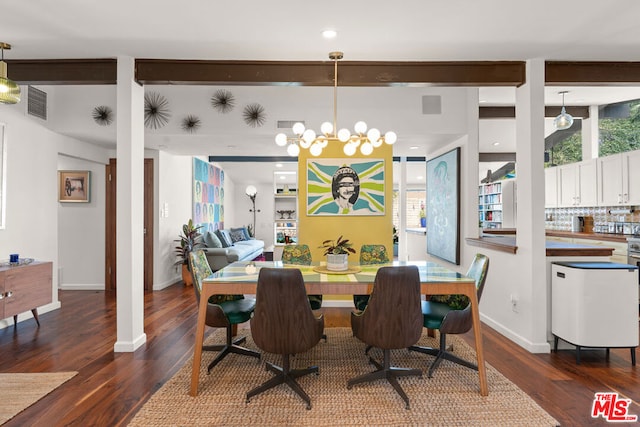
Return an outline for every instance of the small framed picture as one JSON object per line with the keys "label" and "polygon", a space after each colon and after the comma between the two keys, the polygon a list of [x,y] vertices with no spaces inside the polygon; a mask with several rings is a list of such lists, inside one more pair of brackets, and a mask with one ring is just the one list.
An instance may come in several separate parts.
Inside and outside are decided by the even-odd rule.
{"label": "small framed picture", "polygon": [[64,170],[58,171],[59,191],[59,202],[82,202],[86,203],[90,201],[90,171],[81,171]]}

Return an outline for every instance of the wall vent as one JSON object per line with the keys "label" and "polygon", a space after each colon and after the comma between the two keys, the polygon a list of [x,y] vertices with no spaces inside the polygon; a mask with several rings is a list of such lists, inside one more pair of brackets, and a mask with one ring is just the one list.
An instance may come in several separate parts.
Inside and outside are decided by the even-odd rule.
{"label": "wall vent", "polygon": [[303,124],[304,126],[305,122],[301,120],[284,120],[282,121],[277,121],[277,128],[280,129],[290,129],[292,128],[294,124],[299,122]]}
{"label": "wall vent", "polygon": [[441,114],[441,96],[437,95],[424,95],[422,98],[422,114]]}
{"label": "wall vent", "polygon": [[28,100],[28,114],[39,118],[46,121],[47,119],[47,93],[36,88],[32,86],[28,86],[27,96]]}

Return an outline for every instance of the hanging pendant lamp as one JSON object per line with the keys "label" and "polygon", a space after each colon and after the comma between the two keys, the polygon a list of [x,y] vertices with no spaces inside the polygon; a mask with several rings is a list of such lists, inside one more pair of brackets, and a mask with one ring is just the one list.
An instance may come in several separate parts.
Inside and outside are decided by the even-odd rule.
{"label": "hanging pendant lamp", "polygon": [[11,50],[11,44],[0,42],[1,59],[0,60],[0,104],[15,104],[20,102],[20,87],[13,81],[7,78],[7,65],[4,61],[4,50]]}
{"label": "hanging pendant lamp", "polygon": [[566,112],[565,107],[564,95],[569,91],[562,91],[558,93],[562,95],[562,107],[561,112],[554,120],[554,124],[557,130],[564,130],[570,128],[572,125],[574,120],[572,116]]}

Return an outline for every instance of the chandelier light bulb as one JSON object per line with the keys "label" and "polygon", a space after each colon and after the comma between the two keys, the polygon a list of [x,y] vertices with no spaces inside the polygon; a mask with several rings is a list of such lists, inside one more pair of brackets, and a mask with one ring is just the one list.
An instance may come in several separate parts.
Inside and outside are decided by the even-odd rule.
{"label": "chandelier light bulb", "polygon": [[391,131],[389,131],[385,133],[385,142],[390,145],[394,144],[397,140],[397,136],[395,132]]}
{"label": "chandelier light bulb", "polygon": [[373,151],[373,145],[369,142],[365,142],[361,145],[360,149],[362,154],[365,155],[370,155]]}
{"label": "chandelier light bulb", "polygon": [[299,155],[300,149],[297,144],[293,143],[291,144],[289,144],[287,148],[287,151],[290,156],[295,157]]}
{"label": "chandelier light bulb", "polygon": [[367,138],[373,143],[379,139],[381,135],[379,130],[375,128],[371,128],[367,133]]}
{"label": "chandelier light bulb", "polygon": [[322,152],[323,147],[322,144],[318,143],[313,143],[315,144],[312,144],[309,150],[310,150],[311,155],[318,157]]}
{"label": "chandelier light bulb", "polygon": [[363,121],[359,121],[355,123],[354,128],[355,132],[358,134],[362,135],[366,133],[367,129],[367,124]]}
{"label": "chandelier light bulb", "polygon": [[350,131],[348,129],[344,128],[338,131],[338,139],[342,142],[346,142],[350,139],[351,135]]}
{"label": "chandelier light bulb", "polygon": [[285,146],[287,143],[287,138],[286,134],[282,133],[276,134],[275,141],[278,146]]}
{"label": "chandelier light bulb", "polygon": [[293,133],[299,136],[303,134],[305,130],[305,126],[302,123],[298,122],[294,124],[292,128]]}
{"label": "chandelier light bulb", "polygon": [[309,129],[305,130],[302,136],[302,140],[300,142],[301,147],[306,149],[310,147],[313,142],[316,138],[316,133],[312,129]]}
{"label": "chandelier light bulb", "polygon": [[346,143],[348,144],[345,144],[343,149],[344,153],[348,156],[352,156],[354,155],[356,151],[356,147],[355,145],[351,143]]}
{"label": "chandelier light bulb", "polygon": [[326,136],[331,135],[333,132],[333,125],[329,122],[323,122],[321,126],[321,133],[325,135]]}

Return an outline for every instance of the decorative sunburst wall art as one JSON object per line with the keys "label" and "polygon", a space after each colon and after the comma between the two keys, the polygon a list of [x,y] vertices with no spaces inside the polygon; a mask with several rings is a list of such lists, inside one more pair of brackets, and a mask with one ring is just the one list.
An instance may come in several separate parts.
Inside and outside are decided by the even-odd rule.
{"label": "decorative sunburst wall art", "polygon": [[113,110],[108,106],[101,105],[103,106],[98,106],[93,109],[92,113],[92,117],[96,123],[102,126],[108,126],[112,124],[113,120]]}
{"label": "decorative sunburst wall art", "polygon": [[152,129],[157,129],[166,125],[171,117],[170,111],[168,108],[168,102],[165,97],[155,92],[145,93],[144,122],[145,127]]}
{"label": "decorative sunburst wall art", "polygon": [[230,91],[224,89],[220,89],[215,92],[211,99],[211,104],[214,109],[221,113],[227,113],[231,111],[235,106],[235,99],[233,95]]}
{"label": "decorative sunburst wall art", "polygon": [[254,127],[261,127],[266,121],[266,116],[264,107],[257,103],[253,103],[248,105],[244,108],[243,115],[244,120],[249,126]]}
{"label": "decorative sunburst wall art", "polygon": [[195,133],[201,125],[201,121],[197,116],[193,115],[189,115],[181,120],[181,128],[185,131],[189,133]]}

